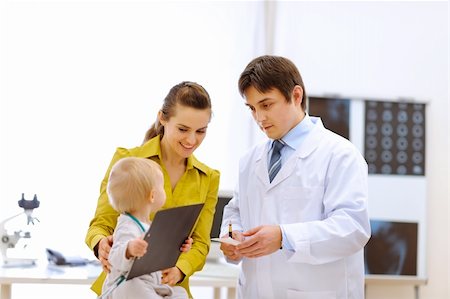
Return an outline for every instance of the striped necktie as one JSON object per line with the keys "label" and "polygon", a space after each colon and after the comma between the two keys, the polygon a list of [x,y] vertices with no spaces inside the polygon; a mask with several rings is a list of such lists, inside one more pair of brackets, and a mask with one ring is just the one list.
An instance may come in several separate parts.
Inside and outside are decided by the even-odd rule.
{"label": "striped necktie", "polygon": [[284,143],[280,140],[275,140],[273,143],[273,147],[272,154],[270,160],[269,169],[268,173],[270,182],[272,182],[272,181],[281,168],[281,155],[280,150],[284,147]]}

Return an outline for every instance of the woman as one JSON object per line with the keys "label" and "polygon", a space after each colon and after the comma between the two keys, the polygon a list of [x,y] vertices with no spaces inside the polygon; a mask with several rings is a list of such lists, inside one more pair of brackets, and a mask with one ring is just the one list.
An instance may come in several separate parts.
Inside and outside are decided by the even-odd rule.
{"label": "woman", "polygon": [[[189,82],[183,82],[171,88],[165,99],[162,107],[153,126],[147,132],[142,145],[131,149],[118,148],[102,181],[95,215],[90,224],[86,237],[86,243],[94,252],[102,264],[104,271],[91,287],[99,295],[106,272],[109,271],[108,255],[113,241],[111,236],[117,223],[118,214],[109,203],[106,191],[106,187],[110,171],[115,162],[125,157],[143,157],[151,159],[161,166],[164,176],[164,187],[166,194],[166,202],[162,209],[198,203],[205,203],[192,235],[193,243],[190,251],[181,253],[175,267],[164,270],[162,282],[171,285],[179,285],[185,288],[191,298],[189,283],[189,278],[194,272],[202,269],[208,253],[210,244],[210,233],[217,200],[220,175],[218,171],[210,168],[196,159],[193,154],[206,136],[207,127],[211,117],[211,102],[208,94],[204,88],[197,83]],[[149,217],[153,219],[154,213]]]}

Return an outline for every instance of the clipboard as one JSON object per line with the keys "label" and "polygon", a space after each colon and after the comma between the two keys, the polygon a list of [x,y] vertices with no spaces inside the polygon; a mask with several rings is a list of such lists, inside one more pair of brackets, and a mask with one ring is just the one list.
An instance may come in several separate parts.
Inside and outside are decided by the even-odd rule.
{"label": "clipboard", "polygon": [[135,259],[126,279],[127,280],[157,271],[169,268],[174,267],[181,253],[180,248],[186,239],[191,235],[192,231],[204,204],[197,204],[177,207],[159,211],[156,214],[149,229],[146,233],[144,238],[149,244],[147,253],[139,259]]}

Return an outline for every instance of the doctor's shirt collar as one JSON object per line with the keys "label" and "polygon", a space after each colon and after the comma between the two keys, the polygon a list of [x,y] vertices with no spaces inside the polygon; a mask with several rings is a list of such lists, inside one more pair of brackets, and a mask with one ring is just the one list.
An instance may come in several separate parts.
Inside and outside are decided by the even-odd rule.
{"label": "doctor's shirt collar", "polygon": [[[314,126],[314,124],[311,119],[307,112],[306,114],[305,112],[305,116],[302,121],[289,131],[286,135],[281,138],[282,141],[294,151],[299,148],[300,145]],[[273,146],[273,140],[270,146],[271,149]]]}

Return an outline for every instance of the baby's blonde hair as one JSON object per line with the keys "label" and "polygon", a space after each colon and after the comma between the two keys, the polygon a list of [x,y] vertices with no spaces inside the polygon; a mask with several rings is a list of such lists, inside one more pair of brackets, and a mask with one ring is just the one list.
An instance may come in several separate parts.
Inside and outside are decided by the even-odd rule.
{"label": "baby's blonde hair", "polygon": [[122,159],[115,163],[111,170],[107,186],[107,193],[112,207],[120,213],[128,212],[131,213],[141,208],[147,201],[153,188],[157,173],[162,174],[160,165],[153,161],[146,158],[128,157]]}

